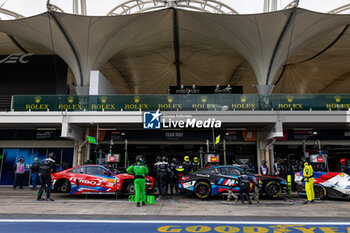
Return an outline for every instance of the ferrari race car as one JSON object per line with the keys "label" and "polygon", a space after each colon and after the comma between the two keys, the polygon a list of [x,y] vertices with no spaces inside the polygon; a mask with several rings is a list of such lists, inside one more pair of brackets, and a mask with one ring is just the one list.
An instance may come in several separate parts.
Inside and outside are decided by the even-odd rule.
{"label": "ferrari race car", "polygon": [[[201,169],[195,172],[185,175],[181,177],[179,185],[180,189],[187,191],[193,192],[198,198],[206,198],[210,196],[219,195],[227,192],[232,187],[233,192],[239,192],[238,178],[242,169],[238,167],[230,165],[225,165],[219,166],[220,165]],[[287,191],[287,185],[284,179],[279,177],[269,176],[264,176],[250,173],[246,173],[254,179],[259,179],[263,183],[261,193],[266,195],[271,198],[276,198],[280,196],[282,192]]]}
{"label": "ferrari race car", "polygon": [[[134,193],[134,176],[126,173],[120,174],[116,174],[114,173],[104,166],[100,165],[82,165],[52,174],[52,190],[55,192],[60,192],[74,194],[111,194],[116,195],[116,199],[120,194],[129,194]],[[153,192],[155,188],[155,178],[148,176],[145,177],[146,183],[146,192]]]}
{"label": "ferrari race car", "polygon": [[[350,176],[345,173],[337,172],[314,172],[314,189],[316,198],[325,199],[328,197],[331,198],[339,198],[350,199]],[[297,185],[298,191],[299,196],[306,196],[305,187],[305,183],[303,180],[303,172],[296,172],[295,177],[295,181]]]}

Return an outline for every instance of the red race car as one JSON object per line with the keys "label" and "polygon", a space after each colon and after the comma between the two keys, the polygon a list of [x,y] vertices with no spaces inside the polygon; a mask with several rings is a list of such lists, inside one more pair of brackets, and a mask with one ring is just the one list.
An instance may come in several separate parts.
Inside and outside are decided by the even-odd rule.
{"label": "red race car", "polygon": [[[106,167],[102,165],[82,165],[52,174],[52,190],[55,192],[61,192],[75,194],[111,194],[116,195],[116,198],[122,194],[130,194],[134,193],[134,176],[126,173],[118,174],[114,173]],[[146,191],[149,193],[155,191],[155,178],[146,175]]]}

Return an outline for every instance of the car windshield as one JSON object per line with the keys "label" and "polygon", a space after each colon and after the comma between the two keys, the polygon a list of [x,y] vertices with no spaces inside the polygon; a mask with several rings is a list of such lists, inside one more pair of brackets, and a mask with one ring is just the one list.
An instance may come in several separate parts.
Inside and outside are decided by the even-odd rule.
{"label": "car windshield", "polygon": [[220,173],[223,175],[240,175],[240,171],[236,168],[232,167],[221,167],[220,169]]}

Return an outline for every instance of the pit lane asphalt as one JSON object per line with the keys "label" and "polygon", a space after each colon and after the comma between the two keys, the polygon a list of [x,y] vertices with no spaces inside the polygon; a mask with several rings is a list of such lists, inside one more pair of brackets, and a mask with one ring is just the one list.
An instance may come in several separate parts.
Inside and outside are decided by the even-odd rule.
{"label": "pit lane asphalt", "polygon": [[102,219],[109,218],[113,219],[118,218],[124,218],[140,216],[143,219],[156,219],[176,216],[193,219],[195,217],[203,219],[206,215],[208,219],[213,218],[224,219],[229,216],[229,219],[238,218],[256,219],[293,218],[314,218],[326,220],[331,218],[333,222],[338,219],[343,220],[349,220],[350,216],[350,201],[338,200],[327,200],[321,201],[317,200],[315,204],[303,205],[305,199],[293,196],[292,200],[286,199],[271,200],[263,199],[260,204],[246,205],[242,205],[241,203],[227,202],[221,197],[212,198],[208,200],[200,200],[195,198],[190,195],[178,195],[168,200],[161,200],[152,205],[137,208],[135,203],[129,203],[126,197],[118,201],[111,197],[105,196],[72,196],[64,194],[53,194],[54,202],[36,202],[36,191],[32,191],[28,188],[22,189],[12,190],[12,188],[0,187],[0,218],[7,218],[13,216],[15,218],[19,216],[33,218],[37,216],[40,218],[60,218],[58,217]]}

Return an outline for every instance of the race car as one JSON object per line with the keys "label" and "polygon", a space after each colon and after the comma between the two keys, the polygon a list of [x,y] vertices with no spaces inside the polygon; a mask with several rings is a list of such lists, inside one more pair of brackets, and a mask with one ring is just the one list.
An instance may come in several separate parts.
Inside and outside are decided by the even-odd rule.
{"label": "race car", "polygon": [[[111,194],[116,195],[116,199],[122,194],[130,194],[134,193],[134,176],[126,173],[118,174],[114,173],[104,166],[100,165],[83,165],[68,169],[52,174],[52,190],[55,192],[61,192],[73,194]],[[155,179],[150,176],[145,176],[146,184],[146,192],[153,192],[155,188]]]}
{"label": "race car", "polygon": [[[241,168],[235,166],[229,165],[219,165],[200,169],[201,170],[185,175],[181,176],[179,185],[180,189],[187,191],[193,192],[197,197],[203,199],[211,196],[223,194],[228,192],[229,188],[235,192],[239,192],[238,179],[240,172]],[[275,198],[279,197],[282,193],[282,192],[287,190],[287,185],[284,179],[279,177],[269,176],[264,176],[250,173],[246,173],[251,176],[253,180],[256,179],[260,180],[263,183],[262,186],[261,194],[267,194],[268,197]]]}
{"label": "race car", "polygon": [[[316,198],[322,199],[331,198],[339,198],[350,199],[350,177],[348,174],[340,172],[314,172],[313,174],[315,179],[314,182],[314,189]],[[295,181],[298,189],[298,193],[301,197],[306,195],[305,188],[305,183],[303,180],[303,172],[295,172]]]}

